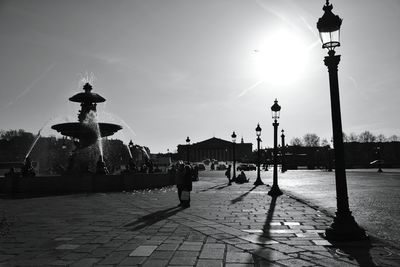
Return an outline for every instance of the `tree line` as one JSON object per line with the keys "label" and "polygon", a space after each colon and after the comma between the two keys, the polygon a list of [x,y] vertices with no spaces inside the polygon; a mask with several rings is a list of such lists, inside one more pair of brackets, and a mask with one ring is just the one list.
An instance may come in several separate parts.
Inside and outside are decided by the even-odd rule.
{"label": "tree line", "polygon": [[[349,134],[343,133],[343,141],[346,142],[372,143],[375,142],[400,142],[400,136],[396,135],[392,135],[388,137],[382,134],[375,135],[369,131],[365,130],[359,134],[353,133],[353,132]],[[308,133],[301,137],[295,137],[290,140],[290,145],[295,146],[315,147],[324,146],[329,146],[330,142],[325,138],[320,138],[317,134],[313,133]]]}

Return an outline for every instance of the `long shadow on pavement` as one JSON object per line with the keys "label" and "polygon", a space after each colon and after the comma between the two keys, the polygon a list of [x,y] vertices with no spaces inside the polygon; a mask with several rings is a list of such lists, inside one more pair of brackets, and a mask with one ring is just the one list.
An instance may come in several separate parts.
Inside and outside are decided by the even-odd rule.
{"label": "long shadow on pavement", "polygon": [[378,266],[372,259],[370,252],[370,250],[372,247],[370,240],[363,240],[365,241],[345,242],[340,242],[330,241],[332,244],[336,254],[347,257],[352,260],[356,260],[360,267],[371,267]]}
{"label": "long shadow on pavement", "polygon": [[270,232],[271,224],[273,217],[273,216],[275,209],[277,197],[276,196],[272,196],[271,199],[270,205],[268,210],[266,220],[263,227],[263,236],[269,238],[270,236]]}
{"label": "long shadow on pavement", "polygon": [[231,205],[241,201],[252,191],[258,187],[256,186],[255,186],[252,188],[247,192],[234,199],[231,200]]}
{"label": "long shadow on pavement", "polygon": [[[272,196],[271,200],[267,214],[266,220],[263,227],[263,233],[257,237],[257,243],[262,244],[268,244],[268,242],[271,242],[270,226],[272,221],[275,209],[277,198],[276,196]],[[253,252],[253,258],[254,262],[260,261],[259,263],[260,266],[276,266],[272,263],[268,261],[273,259],[273,257],[271,253],[273,253],[271,249],[267,248],[261,249],[261,248],[254,251]],[[259,256],[265,260],[260,260]],[[255,257],[256,254],[258,257]]]}
{"label": "long shadow on pavement", "polygon": [[185,209],[185,207],[177,206],[178,207],[174,207],[159,211],[154,212],[150,214],[144,216],[136,220],[125,225],[124,226],[124,227],[128,227],[129,229],[134,231],[139,230],[147,226],[153,225],[154,224],[160,221],[168,218],[172,216]]}
{"label": "long shadow on pavement", "polygon": [[199,190],[199,192],[203,192],[208,191],[212,189],[216,189],[220,190],[230,185],[226,184],[219,184],[202,190]]}

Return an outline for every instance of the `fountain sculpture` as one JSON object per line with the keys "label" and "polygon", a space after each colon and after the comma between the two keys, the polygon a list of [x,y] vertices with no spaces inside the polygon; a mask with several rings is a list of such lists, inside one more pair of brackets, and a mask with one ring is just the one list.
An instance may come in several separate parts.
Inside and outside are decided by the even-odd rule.
{"label": "fountain sculpture", "polygon": [[51,128],[59,132],[64,136],[70,137],[75,140],[75,143],[78,149],[87,147],[96,143],[99,138],[113,135],[117,131],[123,129],[120,125],[109,123],[105,123],[97,122],[96,113],[97,112],[96,107],[97,103],[105,102],[104,98],[98,94],[92,92],[92,86],[87,82],[82,89],[86,92],[76,94],[68,99],[71,101],[81,103],[81,110],[79,111],[78,118],[79,122],[64,123],[53,125]]}
{"label": "fountain sculpture", "polygon": [[82,149],[91,146],[97,142],[99,143],[100,157],[99,161],[104,165],[103,158],[102,148],[100,140],[103,137],[111,136],[116,132],[122,129],[122,126],[116,124],[97,122],[97,111],[96,109],[97,103],[105,102],[105,98],[96,93],[91,92],[93,87],[87,82],[83,87],[84,92],[78,93],[68,99],[71,101],[81,103],[81,109],[78,114],[78,122],[62,123],[54,125],[50,127],[65,136],[69,137],[74,140],[75,145],[77,149]]}

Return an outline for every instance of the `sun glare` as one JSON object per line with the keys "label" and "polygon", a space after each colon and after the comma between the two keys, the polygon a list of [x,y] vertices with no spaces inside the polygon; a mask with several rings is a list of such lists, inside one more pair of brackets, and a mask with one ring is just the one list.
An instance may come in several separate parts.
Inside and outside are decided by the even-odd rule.
{"label": "sun glare", "polygon": [[298,80],[304,72],[307,61],[307,49],[303,40],[295,34],[286,30],[279,30],[271,34],[258,44],[259,48],[254,50],[254,72],[260,82],[262,81],[276,85],[288,85]]}

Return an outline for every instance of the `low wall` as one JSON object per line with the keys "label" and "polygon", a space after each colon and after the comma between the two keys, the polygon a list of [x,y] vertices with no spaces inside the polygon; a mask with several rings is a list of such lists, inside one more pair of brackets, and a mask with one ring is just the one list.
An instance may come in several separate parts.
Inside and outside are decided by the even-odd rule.
{"label": "low wall", "polygon": [[150,174],[138,173],[127,173],[129,174],[113,175],[85,174],[74,175],[52,176],[20,177],[0,177],[0,189],[1,193],[11,196],[42,195],[51,195],[75,193],[96,192],[129,191],[138,189],[157,188],[175,184],[174,177],[164,173],[154,173]]}

